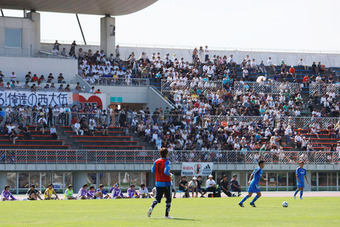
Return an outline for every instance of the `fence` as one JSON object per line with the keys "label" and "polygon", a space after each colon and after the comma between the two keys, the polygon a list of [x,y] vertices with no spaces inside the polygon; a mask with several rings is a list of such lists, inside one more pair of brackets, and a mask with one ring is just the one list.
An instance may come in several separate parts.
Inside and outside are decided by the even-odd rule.
{"label": "fence", "polygon": [[216,91],[222,88],[224,86],[223,85],[222,81],[215,80],[213,81],[199,81],[197,82],[193,80],[182,81],[180,80],[170,82],[165,79],[161,79],[161,92],[163,93],[168,92],[172,92],[178,90],[187,90],[189,89],[191,91],[195,89],[197,90],[197,89],[201,91],[201,92],[210,91]]}
{"label": "fence", "polygon": [[[71,126],[71,120],[75,117],[79,120],[84,119],[86,123],[93,120],[96,126],[100,126],[106,122],[109,126],[124,127],[131,125],[133,119],[136,118],[138,122],[142,122],[145,124],[153,124],[158,123],[158,125],[163,125],[163,123],[175,123],[184,120],[190,120],[190,122],[194,124],[198,123],[203,126],[205,126],[206,122],[211,122],[212,125],[216,123],[221,126],[230,122],[234,123],[247,124],[263,122],[267,120],[274,127],[281,121],[286,124],[290,123],[295,130],[299,128],[304,129],[313,126],[316,124],[322,129],[327,129],[331,125],[336,125],[340,120],[338,117],[324,117],[320,118],[316,117],[299,117],[275,116],[266,118],[263,116],[234,116],[220,115],[198,114],[187,115],[183,114],[143,114],[126,111],[125,114],[117,113],[110,114],[109,110],[102,111],[80,112],[69,111],[62,113],[57,112],[50,117],[46,118],[47,125],[54,124],[56,127],[61,126]],[[42,116],[40,111],[24,110],[26,111],[18,111],[6,112],[3,120],[0,116],[0,123],[4,121],[7,118],[14,119],[18,119],[19,115],[23,125],[37,125],[39,120]]]}
{"label": "fence", "polygon": [[[0,150],[0,163],[3,164],[86,164],[135,164],[139,163],[144,164],[152,164],[159,156],[159,151],[137,151],[127,150],[123,151],[103,150]],[[256,151],[249,151],[245,152],[239,151],[170,151],[169,158],[172,163],[191,162],[213,162],[219,164],[246,164],[257,163],[260,159],[273,164],[281,164],[296,163],[301,160],[307,163],[316,164],[339,163],[339,152],[321,151],[314,152],[298,151],[266,152]]]}
{"label": "fence", "polygon": [[267,93],[275,94],[286,93],[290,93],[294,94],[300,91],[300,85],[296,83],[290,83],[270,82],[260,82],[262,83],[254,82],[245,82],[235,81],[234,84],[234,92],[237,90],[241,90],[243,93],[251,91]]}
{"label": "fence", "polygon": [[339,96],[340,94],[340,85],[339,83],[333,84],[319,84],[315,83],[309,85],[309,95],[312,96],[321,96],[325,95],[330,92],[334,92],[335,96]]}
{"label": "fence", "polygon": [[99,82],[98,80],[98,85],[107,86],[149,86],[150,84],[150,80],[145,78],[122,78],[104,77],[100,77]]}

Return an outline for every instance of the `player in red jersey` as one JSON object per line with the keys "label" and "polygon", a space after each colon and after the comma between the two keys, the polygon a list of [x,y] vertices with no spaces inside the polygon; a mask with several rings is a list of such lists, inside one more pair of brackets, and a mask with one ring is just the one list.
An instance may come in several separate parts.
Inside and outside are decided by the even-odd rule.
{"label": "player in red jersey", "polygon": [[168,155],[168,151],[167,148],[162,148],[159,152],[161,157],[155,161],[152,168],[152,172],[155,173],[156,177],[156,197],[148,211],[147,215],[150,217],[153,210],[156,205],[161,202],[161,200],[163,196],[163,194],[165,194],[166,200],[166,207],[165,218],[173,218],[169,215],[171,204],[171,192],[172,180],[173,176],[170,172],[171,165],[169,160],[167,159]]}

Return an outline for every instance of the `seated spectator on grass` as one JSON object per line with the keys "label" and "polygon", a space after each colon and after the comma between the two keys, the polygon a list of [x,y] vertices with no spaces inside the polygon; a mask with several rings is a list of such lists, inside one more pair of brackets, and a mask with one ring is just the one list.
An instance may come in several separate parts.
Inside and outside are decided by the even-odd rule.
{"label": "seated spectator on grass", "polygon": [[[192,198],[196,197],[197,199],[198,195],[198,191],[197,182],[197,178],[195,177],[193,177],[191,181],[188,183],[188,188],[190,192],[191,189],[192,193]],[[196,196],[194,195],[195,193],[196,191]]]}
{"label": "seated spectator on grass", "polygon": [[106,190],[104,189],[104,185],[102,184],[100,184],[98,189],[97,189],[94,197],[96,198],[94,199],[108,199],[112,197],[106,192]]}
{"label": "seated spectator on grass", "polygon": [[38,199],[42,200],[41,195],[40,197],[40,193],[36,188],[35,190],[35,185],[32,184],[26,194],[27,195],[27,199],[30,200],[38,200]]}
{"label": "seated spectator on grass", "polygon": [[87,189],[88,185],[86,184],[85,184],[81,187],[83,188],[80,188],[78,192],[77,197],[78,201],[80,199],[87,199]]}
{"label": "seated spectator on grass", "polygon": [[66,190],[65,189],[64,198],[66,200],[73,200],[77,198],[73,196],[73,186],[71,185],[70,184]]}
{"label": "seated spectator on grass", "polygon": [[230,183],[230,185],[231,191],[236,192],[238,192],[238,196],[242,195],[241,194],[241,187],[238,182],[237,180],[237,176],[238,175],[234,174],[232,179]]}
{"label": "seated spectator on grass", "polygon": [[131,185],[129,189],[127,191],[127,198],[139,198],[140,196],[136,190],[135,189],[135,185]]}
{"label": "seated spectator on grass", "polygon": [[146,186],[144,185],[146,184],[141,184],[139,191],[138,191],[141,198],[149,198],[149,192]]}
{"label": "seated spectator on grass", "polygon": [[44,195],[44,200],[59,200],[59,198],[53,187],[53,184],[49,184],[47,189],[45,190]]}
{"label": "seated spectator on grass", "polygon": [[209,175],[208,179],[206,181],[206,188],[207,192],[213,192],[213,194],[216,190],[216,186],[217,186],[215,181],[213,180],[213,176],[211,175]]}
{"label": "seated spectator on grass", "polygon": [[231,194],[229,190],[229,185],[227,180],[227,176],[225,175],[223,175],[223,179],[220,181],[219,185],[221,190],[229,197],[231,197]]}
{"label": "seated spectator on grass", "polygon": [[184,192],[185,194],[184,193],[183,198],[187,198],[191,197],[189,195],[189,191],[187,187],[188,182],[186,180],[186,176],[182,176],[181,179],[181,181],[179,183],[179,190]]}
{"label": "seated spectator on grass", "polygon": [[54,139],[56,139],[57,141],[58,137],[57,132],[55,126],[52,124],[50,128],[50,135],[52,135]]}
{"label": "seated spectator on grass", "polygon": [[125,197],[122,192],[120,188],[119,189],[119,184],[118,182],[110,189],[110,193],[112,193],[112,198],[114,199],[118,199],[125,198]]}
{"label": "seated spectator on grass", "polygon": [[95,199],[95,197],[96,191],[94,186],[90,186],[89,190],[87,192],[87,199]]}
{"label": "seated spectator on grass", "polygon": [[17,200],[12,194],[10,191],[10,186],[6,185],[4,188],[4,189],[1,194],[0,200],[3,201],[13,201]]}

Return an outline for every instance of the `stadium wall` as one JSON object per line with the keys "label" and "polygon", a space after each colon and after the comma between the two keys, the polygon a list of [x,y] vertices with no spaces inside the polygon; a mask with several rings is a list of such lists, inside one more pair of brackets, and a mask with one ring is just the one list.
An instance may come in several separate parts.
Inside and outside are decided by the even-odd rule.
{"label": "stadium wall", "polygon": [[[320,62],[328,67],[340,67],[340,54],[334,53],[324,53],[302,52],[295,51],[297,52],[263,51],[251,51],[227,50],[216,50],[210,49],[210,58],[214,55],[224,56],[225,54],[228,58],[232,53],[236,62],[240,63],[244,59],[246,55],[250,55],[251,58],[255,58],[258,65],[262,59],[266,65],[268,57],[272,57],[273,64],[279,64],[283,58],[288,65],[297,65],[298,61],[303,58],[306,64],[311,65],[315,61],[316,63]],[[160,53],[163,58],[169,52],[171,59],[175,53],[178,59],[184,58],[184,60],[191,62],[192,56],[192,49],[178,48],[168,48],[146,47],[142,47],[120,46],[120,51],[121,59],[126,60],[133,51],[137,57],[141,56],[142,52],[147,52],[148,57],[151,57],[153,53]],[[91,49],[93,53],[100,48],[99,45],[78,45],[77,48],[82,48],[85,50]],[[52,43],[41,43],[41,51],[51,52],[53,45]],[[70,48],[70,44],[62,44],[62,48],[65,47],[68,52]]]}
{"label": "stadium wall", "polygon": [[78,74],[78,69],[77,60],[71,59],[64,59],[42,58],[18,57],[0,57],[0,71],[2,71],[5,76],[4,81],[8,81],[10,76],[13,71],[16,73],[18,80],[25,81],[25,76],[29,70],[34,74],[36,73],[39,77],[42,73],[47,79],[48,73],[52,73],[56,79],[59,73],[63,73],[65,80],[69,83],[76,83],[76,74]]}

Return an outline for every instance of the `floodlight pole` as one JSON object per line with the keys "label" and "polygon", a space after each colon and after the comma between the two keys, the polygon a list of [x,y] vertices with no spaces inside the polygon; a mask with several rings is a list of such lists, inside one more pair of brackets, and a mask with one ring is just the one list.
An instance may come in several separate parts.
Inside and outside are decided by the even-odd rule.
{"label": "floodlight pole", "polygon": [[78,23],[82,36],[83,40],[85,45],[87,45],[83,31],[81,25],[78,15],[77,13],[76,16]]}

